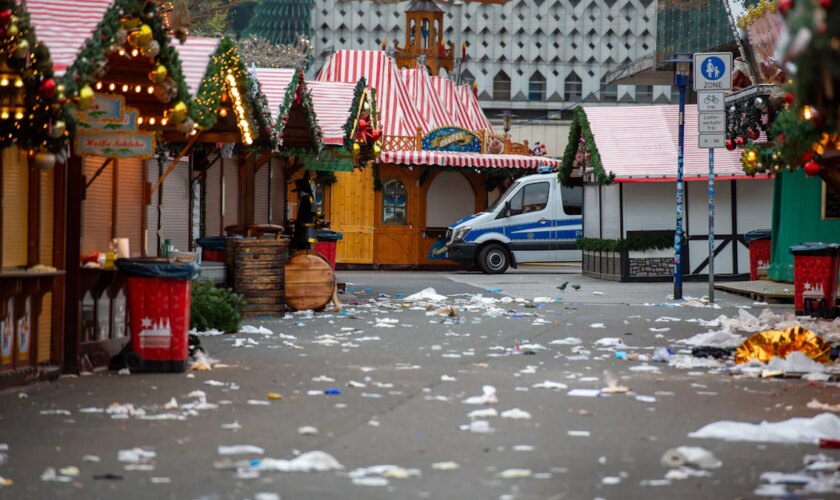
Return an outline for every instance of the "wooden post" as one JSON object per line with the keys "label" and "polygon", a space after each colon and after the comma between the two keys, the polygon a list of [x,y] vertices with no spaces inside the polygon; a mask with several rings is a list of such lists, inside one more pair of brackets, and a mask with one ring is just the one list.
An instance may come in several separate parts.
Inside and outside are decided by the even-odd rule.
{"label": "wooden post", "polygon": [[81,280],[82,194],[84,187],[84,178],[83,174],[84,162],[82,157],[73,155],[68,159],[66,175],[67,194],[66,217],[66,254],[64,336],[64,351],[62,371],[66,373],[77,373],[79,366],[81,306],[80,284]]}
{"label": "wooden post", "polygon": [[256,156],[254,152],[245,157],[244,168],[244,174],[242,178],[242,185],[240,191],[242,194],[242,211],[240,219],[245,226],[249,226],[255,224],[255,162]]}
{"label": "wooden post", "polygon": [[30,267],[39,263],[40,259],[40,200],[41,184],[40,179],[41,173],[39,169],[34,167],[28,156],[26,160],[28,168],[29,185],[28,188],[29,193],[28,206],[29,217],[28,218],[28,229],[27,266]]}
{"label": "wooden post", "polygon": [[[54,192],[53,255],[53,266],[60,270],[66,269],[65,251],[66,177],[67,163],[56,165],[54,181]],[[53,281],[53,293],[52,302],[53,306],[52,317],[51,362],[60,364],[63,357],[63,343],[65,301],[64,303],[66,281],[64,276],[58,276]]]}
{"label": "wooden post", "polygon": [[422,150],[422,131],[420,127],[418,127],[416,132],[415,141],[415,150],[418,151]]}

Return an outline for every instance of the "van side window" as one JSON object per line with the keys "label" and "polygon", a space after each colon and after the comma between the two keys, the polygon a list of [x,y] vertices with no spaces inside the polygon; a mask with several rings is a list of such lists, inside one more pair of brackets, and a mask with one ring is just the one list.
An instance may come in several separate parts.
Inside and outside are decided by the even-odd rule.
{"label": "van side window", "polygon": [[526,213],[542,211],[546,208],[549,196],[550,186],[548,182],[542,182],[525,185],[510,201],[510,215],[517,215]]}
{"label": "van side window", "polygon": [[563,208],[565,215],[582,215],[582,187],[580,186],[569,187],[563,186],[561,191]]}

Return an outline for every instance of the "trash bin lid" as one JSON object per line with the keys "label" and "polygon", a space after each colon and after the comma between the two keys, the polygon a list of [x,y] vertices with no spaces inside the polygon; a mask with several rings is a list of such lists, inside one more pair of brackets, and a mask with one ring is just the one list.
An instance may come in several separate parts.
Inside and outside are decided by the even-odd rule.
{"label": "trash bin lid", "polygon": [[194,263],[171,263],[167,260],[153,259],[117,259],[116,264],[119,269],[132,277],[161,278],[179,280],[191,280],[197,277],[199,273],[199,266]]}
{"label": "trash bin lid", "polygon": [[227,240],[241,238],[241,237],[237,235],[235,236],[214,236],[198,238],[195,242],[204,249],[212,251],[225,251]]}
{"label": "trash bin lid", "polygon": [[316,233],[318,241],[327,242],[333,241],[338,241],[343,239],[343,233],[333,231],[329,230],[317,230]]}
{"label": "trash bin lid", "polygon": [[789,250],[794,255],[825,256],[832,256],[840,254],[840,245],[833,243],[813,242],[809,242],[798,245],[791,246]]}
{"label": "trash bin lid", "polygon": [[761,229],[759,230],[755,230],[748,232],[744,235],[745,242],[748,244],[753,241],[770,240],[771,238],[771,230],[767,229]]}

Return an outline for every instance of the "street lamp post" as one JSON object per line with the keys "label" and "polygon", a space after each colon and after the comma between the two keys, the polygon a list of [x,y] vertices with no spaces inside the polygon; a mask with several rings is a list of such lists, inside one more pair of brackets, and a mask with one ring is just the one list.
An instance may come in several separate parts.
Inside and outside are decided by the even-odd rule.
{"label": "street lamp post", "polygon": [[683,178],[685,111],[686,89],[689,82],[692,61],[691,54],[679,53],[674,55],[675,71],[675,82],[679,90],[679,123],[678,146],[677,182],[676,205],[675,249],[674,282],[674,300],[679,300],[683,298],[682,284],[683,272],[682,249],[684,241],[683,225],[684,211],[684,183]]}

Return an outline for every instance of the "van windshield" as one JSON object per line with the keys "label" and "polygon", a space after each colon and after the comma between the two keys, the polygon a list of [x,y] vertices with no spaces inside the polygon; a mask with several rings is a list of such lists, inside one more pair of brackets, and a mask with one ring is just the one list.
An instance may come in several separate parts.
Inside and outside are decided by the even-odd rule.
{"label": "van windshield", "polygon": [[508,198],[511,193],[518,187],[520,183],[514,182],[509,188],[486,209],[486,212],[493,213],[499,205],[501,203]]}

